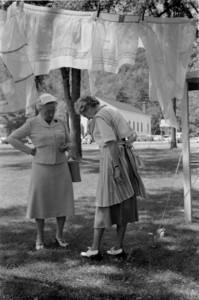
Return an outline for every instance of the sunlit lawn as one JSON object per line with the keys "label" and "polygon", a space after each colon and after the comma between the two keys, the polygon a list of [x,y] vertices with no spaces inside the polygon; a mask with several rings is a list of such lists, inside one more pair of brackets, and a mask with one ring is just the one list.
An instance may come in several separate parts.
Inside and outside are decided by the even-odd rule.
{"label": "sunlit lawn", "polygon": [[[141,172],[147,190],[148,200],[138,199],[139,213],[139,222],[129,225],[125,239],[125,249],[128,255],[126,260],[110,259],[105,252],[112,247],[115,236],[115,228],[106,231],[102,243],[102,250],[103,258],[101,262],[90,261],[80,257],[80,252],[90,246],[92,240],[94,211],[95,207],[95,193],[97,181],[99,152],[95,145],[84,146],[81,166],[82,182],[74,184],[76,214],[73,220],[68,221],[65,228],[65,238],[71,244],[68,250],[57,248],[54,242],[55,228],[55,222],[52,218],[46,221],[45,236],[46,250],[37,252],[35,248],[35,240],[36,236],[35,223],[25,218],[28,188],[31,168],[31,158],[17,151],[6,145],[0,146],[0,231],[1,244],[0,249],[0,263],[1,267],[0,276],[1,283],[0,300],[33,300],[104,299],[145,300],[149,299],[160,300],[174,299],[199,300],[199,165],[192,166],[192,176],[194,183],[192,194],[193,200],[193,221],[190,225],[184,222],[183,199],[182,166],[180,162],[178,171],[175,175],[181,150],[179,149],[170,150],[167,144],[154,148],[153,143],[144,146],[140,144],[135,145],[141,155],[145,160],[145,167]],[[156,233],[158,228],[165,228],[165,236],[156,239]],[[199,160],[199,147],[195,147],[192,151],[192,158]]]}

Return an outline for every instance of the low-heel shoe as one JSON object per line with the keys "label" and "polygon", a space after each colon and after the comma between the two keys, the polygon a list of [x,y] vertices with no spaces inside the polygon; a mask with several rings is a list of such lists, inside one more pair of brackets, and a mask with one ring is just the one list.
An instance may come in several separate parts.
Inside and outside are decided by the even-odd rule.
{"label": "low-heel shoe", "polygon": [[111,248],[111,249],[107,251],[107,255],[108,254],[115,257],[126,257],[126,252],[121,248],[117,250],[116,250],[113,248]]}
{"label": "low-heel shoe", "polygon": [[56,238],[55,239],[56,244],[60,247],[66,248],[69,246],[69,242],[68,244],[65,240],[60,240]]}
{"label": "low-heel shoe", "polygon": [[85,252],[81,252],[81,256],[84,257],[94,259],[99,259],[101,258],[101,254],[100,251],[96,250],[91,250],[90,248]]}

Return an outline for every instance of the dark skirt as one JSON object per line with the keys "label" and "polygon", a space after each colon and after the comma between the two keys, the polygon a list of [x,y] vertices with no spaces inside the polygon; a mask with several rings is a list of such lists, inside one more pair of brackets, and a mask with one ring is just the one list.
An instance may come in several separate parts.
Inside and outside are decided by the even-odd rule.
{"label": "dark skirt", "polygon": [[95,213],[94,228],[109,228],[113,225],[115,224],[119,225],[123,225],[127,223],[132,223],[138,221],[138,217],[137,202],[136,195],[134,195],[134,196],[126,200],[119,204],[113,205],[109,207],[96,207]]}

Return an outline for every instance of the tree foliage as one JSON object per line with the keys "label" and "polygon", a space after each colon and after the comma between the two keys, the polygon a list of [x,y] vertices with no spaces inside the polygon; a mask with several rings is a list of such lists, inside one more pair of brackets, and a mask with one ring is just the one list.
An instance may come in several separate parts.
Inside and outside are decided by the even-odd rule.
{"label": "tree foliage", "polygon": [[17,113],[12,113],[4,115],[3,116],[5,127],[7,135],[11,134],[12,131],[22,126],[25,122],[27,118],[25,112],[26,111],[22,111]]}

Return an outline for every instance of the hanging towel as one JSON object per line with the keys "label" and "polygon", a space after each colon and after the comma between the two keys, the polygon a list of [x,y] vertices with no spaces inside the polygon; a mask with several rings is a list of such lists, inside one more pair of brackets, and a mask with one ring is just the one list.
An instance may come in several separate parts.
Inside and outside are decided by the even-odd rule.
{"label": "hanging towel", "polygon": [[190,20],[182,18],[172,18],[168,19],[164,18],[156,18],[148,17],[143,21],[139,23],[139,30],[141,39],[146,51],[147,60],[149,65],[151,83],[150,90],[150,98],[154,100],[158,100],[163,111],[164,119],[170,122],[171,126],[178,128],[178,126],[173,109],[172,100],[174,97],[179,99],[183,98],[184,85],[188,64],[192,49],[196,31],[196,20]]}
{"label": "hanging towel", "polygon": [[[32,114],[33,112],[32,106],[36,103],[38,97],[36,89],[34,76],[33,72],[27,53],[27,45],[28,35],[31,35],[32,32],[27,18],[20,5],[18,8],[15,2],[8,9],[7,16],[7,20],[4,24],[2,28],[1,43],[1,54],[5,68],[9,74],[5,81],[1,81],[0,88],[6,100],[5,105],[0,105],[0,113],[16,112],[21,110],[26,109],[28,114]],[[5,70],[0,71],[5,74]]]}
{"label": "hanging towel", "polygon": [[29,23],[34,33],[34,36],[28,38],[28,55],[35,75],[48,74],[50,70],[65,67],[70,67],[78,69],[88,69],[88,64],[90,57],[91,39],[92,37],[93,23],[91,18],[92,12],[71,11],[67,10],[56,9],[25,4],[24,7],[24,11],[29,21]]}
{"label": "hanging towel", "polygon": [[114,73],[118,73],[120,67],[124,64],[134,64],[135,62],[138,44],[138,27],[139,17],[127,15],[128,16],[122,16],[111,14],[105,13],[101,13],[100,15],[94,23],[94,27],[92,41],[91,55],[91,59],[89,69],[92,71],[100,71],[98,70]]}

